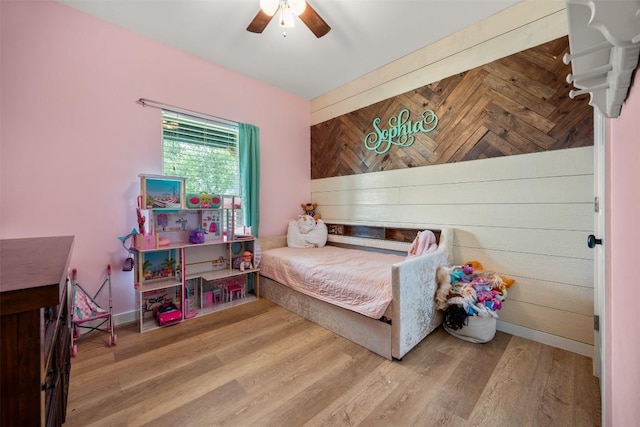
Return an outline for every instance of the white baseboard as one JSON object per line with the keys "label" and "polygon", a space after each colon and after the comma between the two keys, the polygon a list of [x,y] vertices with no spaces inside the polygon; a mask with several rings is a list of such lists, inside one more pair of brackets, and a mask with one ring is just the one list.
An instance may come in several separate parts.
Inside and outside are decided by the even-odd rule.
{"label": "white baseboard", "polygon": [[[584,356],[593,358],[594,352],[594,346],[543,332],[538,331],[528,328],[502,321],[497,319],[497,330],[544,344],[579,354]],[[137,321],[138,312],[135,310],[129,312],[114,314],[113,319],[115,326],[123,325],[133,323]]]}
{"label": "white baseboard", "polygon": [[534,341],[579,354],[588,357],[593,358],[594,352],[594,346],[554,335],[505,322],[497,319],[497,330]]}
{"label": "white baseboard", "polygon": [[117,326],[127,324],[134,323],[137,321],[138,317],[138,313],[137,309],[132,311],[123,313],[115,314],[114,313],[113,320],[115,325]]}

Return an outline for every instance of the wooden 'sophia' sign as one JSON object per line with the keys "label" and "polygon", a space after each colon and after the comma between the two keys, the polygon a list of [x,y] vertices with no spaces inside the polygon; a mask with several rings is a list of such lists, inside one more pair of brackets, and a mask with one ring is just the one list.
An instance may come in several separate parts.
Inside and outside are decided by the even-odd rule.
{"label": "wooden 'sophia' sign", "polygon": [[389,151],[392,145],[407,147],[412,145],[415,139],[414,134],[419,132],[428,133],[434,130],[438,123],[438,118],[432,110],[426,110],[422,113],[421,120],[413,122],[409,119],[410,113],[406,108],[399,112],[397,116],[388,119],[389,129],[380,129],[379,125],[381,118],[375,118],[372,123],[374,130],[365,136],[364,141],[366,149],[374,151],[378,154],[383,154]]}

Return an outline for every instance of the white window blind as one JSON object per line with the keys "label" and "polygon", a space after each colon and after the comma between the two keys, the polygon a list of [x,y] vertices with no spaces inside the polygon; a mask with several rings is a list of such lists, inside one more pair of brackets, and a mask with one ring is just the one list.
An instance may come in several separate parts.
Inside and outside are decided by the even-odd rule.
{"label": "white window blind", "polygon": [[162,120],[163,136],[163,174],[168,175],[186,177],[187,192],[205,193],[224,195],[240,195],[238,148],[238,130],[237,126],[215,121],[215,118],[208,119],[167,110],[163,110]]}

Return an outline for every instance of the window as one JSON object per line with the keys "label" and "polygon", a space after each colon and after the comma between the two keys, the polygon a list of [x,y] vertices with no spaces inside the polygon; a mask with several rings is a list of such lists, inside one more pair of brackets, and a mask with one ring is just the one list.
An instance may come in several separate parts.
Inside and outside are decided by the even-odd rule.
{"label": "window", "polygon": [[[164,175],[187,177],[186,186],[187,193],[202,193],[240,196],[240,173],[238,153],[238,126],[225,123],[211,119],[193,116],[173,111],[162,110],[162,170]],[[236,224],[240,225],[244,223],[242,211],[234,211]]]}
{"label": "window", "polygon": [[203,192],[211,194],[241,196],[240,191],[238,146],[238,127],[213,118],[209,119],[178,113],[173,111],[163,110],[162,118],[163,138],[163,174],[168,175],[186,177],[186,188],[187,192],[199,193]]}

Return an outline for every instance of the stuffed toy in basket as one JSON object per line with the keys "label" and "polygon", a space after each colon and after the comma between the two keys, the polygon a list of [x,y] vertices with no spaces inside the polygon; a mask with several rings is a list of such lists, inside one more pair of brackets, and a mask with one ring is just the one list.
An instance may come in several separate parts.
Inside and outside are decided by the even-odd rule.
{"label": "stuffed toy in basket", "polygon": [[506,298],[508,288],[514,284],[514,280],[488,271],[483,271],[482,264],[476,261],[470,261],[461,266],[447,267],[437,267],[436,278],[438,285],[435,296],[437,309],[445,311],[444,329],[452,335],[469,342],[484,343],[491,341],[495,335],[497,314]]}

